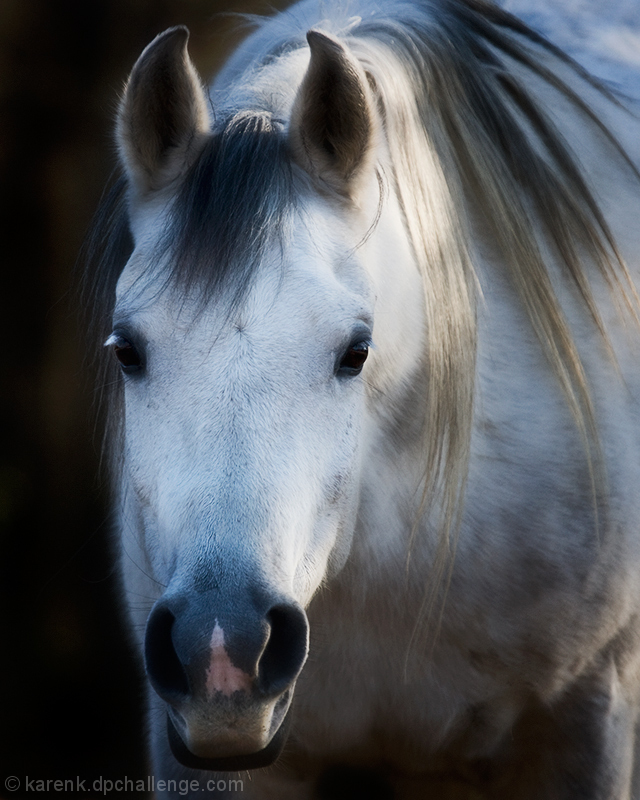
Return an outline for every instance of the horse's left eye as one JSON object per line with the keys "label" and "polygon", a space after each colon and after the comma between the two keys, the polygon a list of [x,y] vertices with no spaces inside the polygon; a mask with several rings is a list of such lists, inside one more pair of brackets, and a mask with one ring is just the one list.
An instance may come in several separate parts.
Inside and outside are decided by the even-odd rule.
{"label": "horse's left eye", "polygon": [[360,342],[349,347],[340,362],[338,372],[343,375],[350,376],[358,375],[361,371],[367,358],[369,350],[369,344],[366,342]]}
{"label": "horse's left eye", "polygon": [[124,372],[129,373],[138,371],[142,366],[142,360],[138,351],[131,341],[120,335],[114,334],[108,338],[105,344],[112,347],[114,353]]}

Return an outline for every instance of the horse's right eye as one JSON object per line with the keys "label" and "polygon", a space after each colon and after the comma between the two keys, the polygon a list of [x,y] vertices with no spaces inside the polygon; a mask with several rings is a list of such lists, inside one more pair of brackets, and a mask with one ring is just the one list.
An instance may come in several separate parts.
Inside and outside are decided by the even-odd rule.
{"label": "horse's right eye", "polygon": [[112,334],[105,343],[106,346],[111,346],[115,355],[120,365],[124,372],[129,373],[138,371],[142,366],[142,360],[139,353],[133,344],[126,338],[117,334]]}

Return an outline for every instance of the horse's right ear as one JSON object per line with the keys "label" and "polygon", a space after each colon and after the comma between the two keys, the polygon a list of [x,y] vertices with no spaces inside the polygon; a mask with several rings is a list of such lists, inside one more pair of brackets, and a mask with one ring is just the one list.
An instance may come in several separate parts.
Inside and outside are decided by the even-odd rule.
{"label": "horse's right ear", "polygon": [[167,30],[155,38],[142,53],[135,65],[126,86],[119,109],[117,125],[117,139],[122,160],[134,188],[142,195],[164,188],[187,170],[200,150],[210,127],[206,96],[199,77],[187,51],[189,32],[185,26],[179,26]]}

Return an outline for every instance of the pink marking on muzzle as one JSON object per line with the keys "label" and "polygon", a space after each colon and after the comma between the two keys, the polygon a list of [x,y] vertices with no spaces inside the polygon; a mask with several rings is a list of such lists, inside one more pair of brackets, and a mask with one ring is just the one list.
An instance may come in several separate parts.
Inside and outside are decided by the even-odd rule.
{"label": "pink marking on muzzle", "polygon": [[210,643],[211,650],[210,665],[207,671],[206,689],[209,697],[219,691],[227,697],[237,691],[250,691],[252,682],[250,676],[242,670],[233,665],[224,646],[224,632],[216,620]]}

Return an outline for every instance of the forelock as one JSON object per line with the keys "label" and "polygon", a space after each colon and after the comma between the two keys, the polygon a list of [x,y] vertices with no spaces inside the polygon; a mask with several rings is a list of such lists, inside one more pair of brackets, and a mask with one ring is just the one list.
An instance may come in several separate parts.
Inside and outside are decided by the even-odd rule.
{"label": "forelock", "polygon": [[265,112],[242,111],[226,119],[216,128],[188,173],[171,207],[168,227],[159,245],[163,262],[167,264],[167,278],[173,287],[188,292],[196,291],[206,301],[223,292],[236,303],[245,293],[268,247],[282,242],[293,205],[293,176],[283,124]]}

